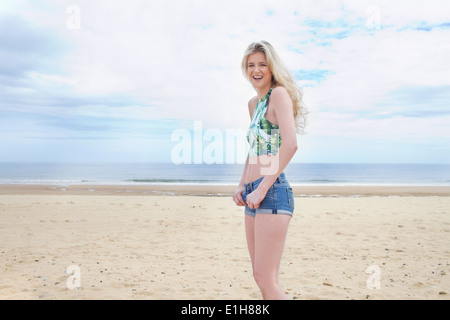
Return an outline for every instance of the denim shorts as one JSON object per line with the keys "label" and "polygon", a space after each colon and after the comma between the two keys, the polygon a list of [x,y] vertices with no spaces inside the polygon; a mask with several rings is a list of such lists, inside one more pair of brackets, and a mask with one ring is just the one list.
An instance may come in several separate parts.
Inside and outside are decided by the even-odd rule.
{"label": "denim shorts", "polygon": [[[294,198],[292,189],[284,174],[282,172],[267,192],[265,198],[261,202],[258,208],[252,209],[247,206],[245,208],[245,214],[255,217],[254,216],[259,213],[266,214],[284,214],[293,215],[294,207]],[[245,203],[248,194],[249,194],[257,188],[264,177],[262,177],[254,181],[244,185],[244,192],[242,196]]]}

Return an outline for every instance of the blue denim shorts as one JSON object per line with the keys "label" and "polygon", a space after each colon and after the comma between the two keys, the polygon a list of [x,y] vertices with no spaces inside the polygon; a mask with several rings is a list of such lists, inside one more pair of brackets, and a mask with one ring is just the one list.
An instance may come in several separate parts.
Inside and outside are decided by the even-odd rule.
{"label": "blue denim shorts", "polygon": [[[294,207],[294,198],[292,189],[283,172],[279,176],[269,189],[265,197],[260,204],[258,208],[254,209],[250,209],[247,205],[245,208],[245,214],[249,215],[253,217],[257,214],[261,213],[264,214],[284,214],[293,215]],[[257,188],[264,177],[262,177],[254,181],[244,185],[244,192],[242,196],[245,203],[248,194],[249,194]]]}

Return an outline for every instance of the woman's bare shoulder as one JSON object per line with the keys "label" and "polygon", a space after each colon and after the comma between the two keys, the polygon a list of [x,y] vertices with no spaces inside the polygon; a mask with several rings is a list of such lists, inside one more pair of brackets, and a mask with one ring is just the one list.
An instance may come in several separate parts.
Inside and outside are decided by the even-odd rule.
{"label": "woman's bare shoulder", "polygon": [[286,88],[282,87],[283,86],[279,86],[275,88],[274,88],[271,95],[271,99],[274,106],[275,104],[275,109],[283,108],[285,107],[291,109],[292,107],[292,101],[289,93]]}
{"label": "woman's bare shoulder", "polygon": [[276,86],[272,91],[271,96],[274,98],[289,98],[290,96],[286,88],[282,86]]}

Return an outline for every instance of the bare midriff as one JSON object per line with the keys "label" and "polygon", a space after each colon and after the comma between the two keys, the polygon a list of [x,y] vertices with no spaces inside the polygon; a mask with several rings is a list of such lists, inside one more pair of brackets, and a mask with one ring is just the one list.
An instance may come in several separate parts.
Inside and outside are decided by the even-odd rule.
{"label": "bare midriff", "polygon": [[276,165],[278,157],[271,155],[259,155],[261,156],[256,156],[249,158],[245,180],[245,184],[246,183],[252,182],[258,179],[267,175],[276,173],[278,169]]}

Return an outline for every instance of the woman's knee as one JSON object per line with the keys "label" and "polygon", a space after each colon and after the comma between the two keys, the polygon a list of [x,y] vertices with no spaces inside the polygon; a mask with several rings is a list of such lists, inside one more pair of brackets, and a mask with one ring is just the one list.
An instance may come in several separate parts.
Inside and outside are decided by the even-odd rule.
{"label": "woman's knee", "polygon": [[260,288],[269,288],[275,286],[277,286],[277,275],[273,274],[259,270],[257,269],[259,268],[255,268],[253,272],[253,277],[255,281]]}

